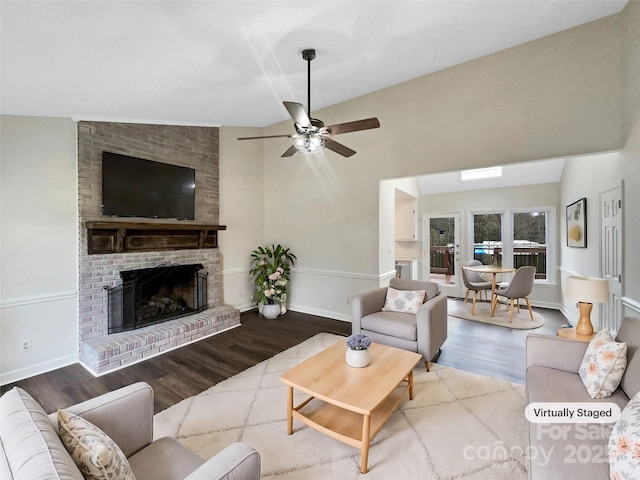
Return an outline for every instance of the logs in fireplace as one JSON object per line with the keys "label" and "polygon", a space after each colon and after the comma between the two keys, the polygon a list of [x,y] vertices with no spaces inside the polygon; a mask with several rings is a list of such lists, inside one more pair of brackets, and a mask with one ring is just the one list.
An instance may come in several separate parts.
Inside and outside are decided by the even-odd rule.
{"label": "logs in fireplace", "polygon": [[207,274],[200,263],[190,265],[173,265],[127,271],[121,271],[122,284],[115,287],[105,287],[108,293],[108,334],[136,329],[203,311],[207,308]]}

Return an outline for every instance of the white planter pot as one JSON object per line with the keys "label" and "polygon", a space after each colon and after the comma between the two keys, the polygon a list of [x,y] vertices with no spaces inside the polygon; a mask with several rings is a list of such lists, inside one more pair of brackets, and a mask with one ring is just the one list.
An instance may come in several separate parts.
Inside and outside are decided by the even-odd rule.
{"label": "white planter pot", "polygon": [[276,318],[280,315],[281,311],[281,306],[278,304],[264,304],[262,308],[262,314],[265,318],[270,319],[274,319]]}
{"label": "white planter pot", "polygon": [[347,347],[345,358],[347,364],[352,367],[359,368],[366,367],[371,361],[371,354],[369,349],[359,350],[354,350]]}

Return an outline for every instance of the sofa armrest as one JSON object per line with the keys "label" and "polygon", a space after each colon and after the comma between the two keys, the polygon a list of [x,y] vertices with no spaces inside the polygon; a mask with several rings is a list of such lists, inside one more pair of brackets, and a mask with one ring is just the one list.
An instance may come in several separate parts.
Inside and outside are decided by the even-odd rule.
{"label": "sofa armrest", "polygon": [[535,366],[539,366],[557,369],[573,373],[578,373],[586,350],[589,344],[588,342],[580,342],[550,335],[534,334],[529,334],[526,339],[526,367]]}
{"label": "sofa armrest", "polygon": [[258,452],[247,444],[238,442],[230,445],[213,457],[207,461],[200,467],[190,474],[185,480],[259,480],[261,467],[260,456]]}
{"label": "sofa armrest", "polygon": [[425,360],[430,361],[436,354],[446,339],[448,334],[448,314],[447,303],[448,299],[445,295],[439,294],[423,304],[417,311],[417,322],[418,352],[424,356]]}
{"label": "sofa armrest", "polygon": [[351,298],[352,316],[352,333],[357,334],[361,333],[361,319],[365,316],[379,311],[383,308],[386,297],[387,287],[384,287],[366,292],[353,297]]}
{"label": "sofa armrest", "polygon": [[[105,432],[120,448],[127,458],[153,442],[154,397],[152,388],[144,382],[139,382],[102,395],[64,409],[74,414],[79,415]],[[49,416],[56,429],[58,428],[57,421],[57,412]]]}

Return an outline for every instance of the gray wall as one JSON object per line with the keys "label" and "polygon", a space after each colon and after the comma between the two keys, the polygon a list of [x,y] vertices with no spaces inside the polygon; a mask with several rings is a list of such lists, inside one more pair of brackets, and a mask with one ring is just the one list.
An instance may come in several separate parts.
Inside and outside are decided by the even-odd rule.
{"label": "gray wall", "polygon": [[[340,319],[350,315],[345,296],[361,288],[378,286],[393,269],[393,219],[380,218],[379,190],[381,180],[468,168],[585,154],[622,148],[626,141],[622,121],[625,26],[628,10],[609,17],[361,97],[314,113],[328,124],[377,115],[382,123],[379,130],[341,135],[339,140],[357,151],[357,155],[346,159],[329,152],[316,158],[293,157],[283,159],[279,156],[286,147],[286,141],[264,141],[265,185],[265,237],[270,240],[287,242],[299,257],[299,267],[293,275],[291,303],[296,307],[312,313],[332,310]],[[284,123],[264,130],[266,134],[288,132],[291,125]]]}
{"label": "gray wall", "polygon": [[[76,126],[72,120],[57,118],[1,116],[0,206],[1,210],[0,237],[0,379],[3,384],[77,361],[78,321],[77,294],[77,260],[78,256],[77,209]],[[30,342],[30,350],[22,351],[21,346],[24,341]]]}

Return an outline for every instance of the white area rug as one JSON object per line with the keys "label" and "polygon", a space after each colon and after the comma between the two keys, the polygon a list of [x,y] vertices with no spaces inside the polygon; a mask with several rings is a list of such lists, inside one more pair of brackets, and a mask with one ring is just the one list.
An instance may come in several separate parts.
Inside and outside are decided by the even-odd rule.
{"label": "white area rug", "polygon": [[541,327],[545,322],[544,317],[537,312],[533,312],[533,322],[526,306],[521,306],[520,313],[514,308],[513,323],[509,322],[510,314],[509,307],[501,303],[496,308],[494,317],[491,317],[491,308],[489,302],[476,302],[475,315],[471,315],[472,302],[468,301],[466,305],[461,301],[457,301],[448,302],[448,315],[468,320],[500,326],[515,329],[533,329]]}
{"label": "white area rug", "polygon": [[[360,451],[322,434],[294,420],[294,434],[286,435],[286,388],[279,378],[282,373],[326,347],[346,338],[330,334],[320,334],[192,397],[187,399],[156,415],[154,419],[155,438],[170,435],[204,458],[209,458],[232,442],[241,441],[250,444],[261,453],[262,478],[283,480],[300,479],[437,480],[454,479],[477,480],[484,479],[525,480],[527,476],[524,452],[527,445],[524,392],[524,386],[433,364],[432,372],[426,372],[421,362],[414,371],[414,400],[404,399],[372,442],[369,454],[369,472],[365,475],[359,474]],[[294,400],[297,405],[303,398],[303,394]]]}

